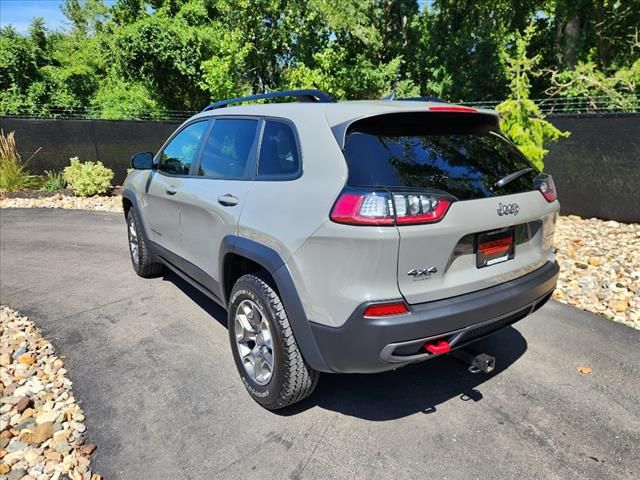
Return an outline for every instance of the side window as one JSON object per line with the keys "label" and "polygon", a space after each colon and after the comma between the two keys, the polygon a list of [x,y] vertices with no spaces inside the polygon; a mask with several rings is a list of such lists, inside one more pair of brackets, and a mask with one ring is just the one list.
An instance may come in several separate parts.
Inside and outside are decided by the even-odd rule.
{"label": "side window", "polygon": [[208,176],[218,178],[241,178],[245,176],[247,164],[255,140],[258,121],[249,119],[218,119],[214,121],[213,127],[205,145],[198,171],[198,176]]}
{"label": "side window", "polygon": [[292,175],[298,172],[300,167],[300,161],[294,133],[291,127],[286,123],[268,120],[265,124],[260,151],[260,155],[258,167],[258,176],[283,175]]}
{"label": "side window", "polygon": [[185,128],[173,138],[163,151],[160,159],[159,170],[166,173],[176,175],[188,175],[191,165],[195,159],[200,141],[207,128],[209,122],[203,121],[192,124]]}

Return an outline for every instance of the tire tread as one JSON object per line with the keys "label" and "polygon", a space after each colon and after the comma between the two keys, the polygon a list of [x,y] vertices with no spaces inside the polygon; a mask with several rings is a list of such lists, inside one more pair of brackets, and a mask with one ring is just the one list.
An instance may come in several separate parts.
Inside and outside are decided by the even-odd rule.
{"label": "tire tread", "polygon": [[149,278],[158,276],[163,272],[164,267],[161,263],[153,262],[153,258],[147,244],[147,240],[144,232],[139,214],[135,208],[131,207],[127,215],[127,229],[130,216],[134,216],[133,217],[138,238],[139,258],[138,264],[133,264],[134,269],[138,275],[144,278]]}
{"label": "tire tread", "polygon": [[307,364],[298,347],[283,304],[273,286],[270,278],[264,273],[260,272],[253,274],[246,274],[239,279],[234,287],[241,283],[247,283],[269,303],[268,307],[275,313],[274,318],[285,348],[284,360],[285,365],[282,386],[276,399],[268,404],[261,404],[266,408],[270,410],[280,409],[300,401],[309,396],[316,388],[319,378],[319,372],[315,371]]}

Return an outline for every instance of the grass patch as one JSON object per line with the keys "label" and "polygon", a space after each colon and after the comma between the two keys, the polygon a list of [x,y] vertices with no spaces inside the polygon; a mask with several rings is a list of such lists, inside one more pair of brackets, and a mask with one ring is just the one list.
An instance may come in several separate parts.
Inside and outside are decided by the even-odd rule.
{"label": "grass patch", "polygon": [[45,170],[45,176],[42,182],[41,189],[43,191],[53,192],[58,191],[64,189],[67,185],[64,175],[62,171],[49,170]]}
{"label": "grass patch", "polygon": [[38,153],[39,149],[25,162],[22,161],[17,149],[14,136],[14,132],[9,132],[6,136],[3,130],[0,130],[0,191],[5,191],[12,192],[25,189],[36,188],[39,183],[39,177],[31,174],[27,168],[28,163],[34,155]]}

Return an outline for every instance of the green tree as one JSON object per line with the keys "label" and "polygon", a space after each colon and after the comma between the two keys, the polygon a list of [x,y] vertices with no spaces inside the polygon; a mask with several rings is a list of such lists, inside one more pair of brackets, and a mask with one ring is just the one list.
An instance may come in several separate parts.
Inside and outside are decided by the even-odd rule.
{"label": "green tree", "polygon": [[[535,52],[535,66],[529,71],[527,96],[535,98],[544,95],[586,98],[610,95],[616,108],[634,108],[638,93],[638,26],[640,22],[640,0],[497,0],[488,3],[471,0],[435,0],[419,6],[417,0],[117,0],[114,5],[103,0],[66,0],[62,9],[68,20],[67,31],[49,31],[43,19],[35,19],[26,36],[9,27],[0,29],[0,113],[34,113],[90,107],[93,114],[104,117],[159,115],[168,110],[197,110],[208,103],[226,97],[296,87],[322,87],[339,98],[379,98],[393,92],[400,96],[436,95],[451,101],[493,100],[513,96],[512,65],[505,59],[518,57],[516,35],[533,22],[537,31],[529,36],[528,53]],[[537,75],[537,71],[551,71],[552,75]]]}
{"label": "green tree", "polygon": [[507,99],[495,108],[501,115],[500,127],[503,132],[529,159],[541,171],[544,167],[543,159],[547,152],[545,145],[560,138],[569,136],[569,132],[562,132],[545,119],[538,107],[529,97],[531,85],[530,76],[535,75],[537,65],[540,60],[539,54],[530,58],[527,55],[527,48],[535,31],[534,26],[528,26],[523,35],[515,34],[515,55],[503,54],[511,80],[509,86],[510,92]]}

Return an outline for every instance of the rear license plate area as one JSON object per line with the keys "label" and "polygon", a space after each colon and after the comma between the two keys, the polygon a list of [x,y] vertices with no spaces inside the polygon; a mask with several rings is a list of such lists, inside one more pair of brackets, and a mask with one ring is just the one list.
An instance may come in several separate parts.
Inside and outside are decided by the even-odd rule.
{"label": "rear license plate area", "polygon": [[476,264],[477,268],[483,268],[510,260],[515,257],[515,230],[512,228],[496,231],[477,234],[475,243],[476,249]]}

